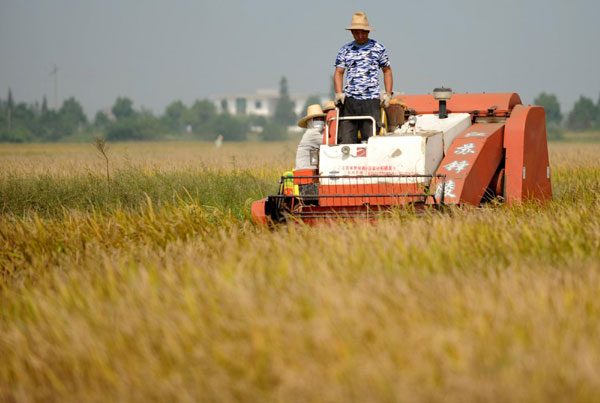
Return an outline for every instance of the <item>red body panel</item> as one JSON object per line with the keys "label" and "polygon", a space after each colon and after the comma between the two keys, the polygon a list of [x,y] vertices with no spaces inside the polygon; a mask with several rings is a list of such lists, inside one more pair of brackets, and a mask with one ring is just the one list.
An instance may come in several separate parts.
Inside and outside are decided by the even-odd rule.
{"label": "red body panel", "polygon": [[[337,108],[332,110],[328,111],[326,118],[326,122],[328,122],[329,130],[329,145],[336,145],[336,130],[338,122],[337,119],[330,121],[328,120],[335,117],[339,116],[339,111]],[[326,131],[324,131],[323,138],[323,145],[327,144],[326,136],[325,135]]]}
{"label": "red body panel", "polygon": [[514,108],[510,117],[506,122],[504,145],[506,149],[505,176],[506,192],[505,196],[509,204],[516,202],[535,199],[542,201],[551,198],[552,194],[549,167],[545,121],[545,111],[542,107],[518,105]]}
{"label": "red body panel", "polygon": [[267,219],[265,209],[266,198],[253,202],[251,208],[251,214],[253,222],[258,225],[267,225]]}
{"label": "red body panel", "polygon": [[319,201],[319,206],[361,206],[365,204],[376,205],[400,205],[416,201],[422,201],[422,196],[391,197],[383,196],[367,196],[371,195],[406,194],[423,194],[423,185],[416,183],[401,183],[355,184],[325,185],[319,186],[319,196],[334,195],[366,195],[363,197],[322,197]]}
{"label": "red body panel", "polygon": [[446,190],[444,202],[448,204],[466,204],[479,205],[486,189],[490,183],[504,155],[503,142],[504,123],[485,123],[483,124],[474,124],[462,133],[454,140],[436,173],[446,175]]}
{"label": "red body panel", "polygon": [[294,177],[294,184],[297,185],[307,184],[314,183],[318,183],[318,178],[297,178],[295,177],[310,176],[317,176],[318,174],[318,170],[316,169],[304,169],[298,170],[298,169],[293,171]]}
{"label": "red body panel", "polygon": [[[447,101],[447,107],[448,113],[470,113],[477,110],[480,114],[486,114],[489,109],[495,106],[497,111],[509,111],[522,102],[519,95],[515,93],[491,93],[489,94],[453,94],[450,100]],[[406,103],[408,108],[414,109],[420,114],[437,113],[439,108],[439,102],[434,99],[433,95],[402,95],[394,98],[402,100]]]}

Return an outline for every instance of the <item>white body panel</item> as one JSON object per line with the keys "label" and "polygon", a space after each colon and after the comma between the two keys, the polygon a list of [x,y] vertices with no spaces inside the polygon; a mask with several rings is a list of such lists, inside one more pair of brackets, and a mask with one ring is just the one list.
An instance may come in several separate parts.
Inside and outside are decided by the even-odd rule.
{"label": "white body panel", "polygon": [[[439,119],[437,115],[430,114],[417,116],[417,123],[415,129],[417,136],[420,133],[424,134],[428,132],[440,132],[444,134],[442,138],[444,147],[443,152],[447,152],[452,142],[457,136],[471,125],[471,118],[470,114],[464,113],[457,113],[455,114],[449,114],[446,119]],[[396,130],[393,134],[402,136],[409,135],[413,135],[413,130],[408,125],[408,123],[404,123],[401,127]]]}
{"label": "white body panel", "polygon": [[[415,131],[406,123],[390,135],[377,136],[369,138],[368,144],[353,144],[330,146],[320,146],[319,175],[331,175],[335,176],[350,175],[430,175],[434,174],[453,140],[471,125],[471,118],[469,114],[450,114],[447,119],[440,119],[435,115],[418,115]],[[353,179],[351,183],[392,182],[399,182],[398,178],[382,178],[378,179]],[[403,178],[401,183],[428,182],[428,178]],[[347,180],[322,179],[320,184],[341,184]],[[351,150],[347,155],[343,154],[342,149],[345,145]]]}
{"label": "white body panel", "polygon": [[443,154],[442,149],[442,133],[433,133],[435,134],[408,136],[379,136],[369,139],[368,158],[367,156],[368,166],[367,171],[371,174],[391,174],[395,175],[399,174],[412,175],[429,175],[435,172]]}
{"label": "white body panel", "polygon": [[[348,144],[344,145],[327,146],[323,145],[320,147],[319,166],[319,175],[326,176],[364,175],[366,175],[367,169],[367,144]],[[336,184],[340,182],[335,179],[321,179],[321,184]],[[350,148],[350,152],[347,156],[342,153],[342,147],[346,146]]]}

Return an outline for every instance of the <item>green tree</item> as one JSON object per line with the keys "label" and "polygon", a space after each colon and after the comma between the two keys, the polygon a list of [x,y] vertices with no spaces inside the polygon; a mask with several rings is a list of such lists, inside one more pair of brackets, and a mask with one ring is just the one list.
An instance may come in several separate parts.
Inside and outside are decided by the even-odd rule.
{"label": "green tree", "polygon": [[203,139],[212,140],[214,132],[213,127],[217,114],[215,105],[208,100],[196,100],[192,106],[186,111],[183,117],[184,122],[191,125],[193,133]]}
{"label": "green tree", "polygon": [[143,138],[139,132],[138,128],[134,119],[122,119],[114,121],[107,129],[106,132],[106,140],[111,141],[143,140]]}
{"label": "green tree", "polygon": [[548,94],[543,92],[534,99],[534,104],[544,107],[546,114],[546,121],[553,124],[560,125],[562,121],[563,117],[560,109],[560,105],[557,98],[555,94]]}
{"label": "green tree", "polygon": [[47,99],[45,95],[44,95],[41,108],[41,114],[42,116],[48,112],[48,110]]}
{"label": "green tree", "polygon": [[259,115],[250,115],[249,114],[248,119],[250,125],[255,126],[264,127],[267,123],[267,119],[265,116]]}
{"label": "green tree", "polygon": [[3,131],[0,135],[1,141],[16,142],[24,142],[33,140],[33,133],[37,125],[36,118],[33,108],[29,107],[26,103],[15,104],[10,92],[5,106],[7,110],[6,120],[7,121]]}
{"label": "green tree", "polygon": [[138,133],[138,138],[145,140],[155,140],[159,138],[161,133],[161,125],[159,120],[148,110],[141,109],[143,110],[137,115],[135,119],[137,127]]}
{"label": "green tree", "polygon": [[135,113],[133,106],[133,102],[129,98],[123,97],[118,97],[115,102],[111,110],[113,114],[117,120],[121,119],[130,118],[134,117]]}
{"label": "green tree", "polygon": [[66,131],[65,136],[73,133],[87,123],[87,118],[80,103],[73,97],[71,97],[64,101],[59,111],[63,125],[63,129]]}
{"label": "green tree", "polygon": [[271,119],[263,126],[263,130],[260,134],[260,138],[264,141],[280,141],[286,139],[287,135],[287,126],[280,123],[272,119]]}
{"label": "green tree", "polygon": [[36,136],[39,140],[46,141],[56,141],[65,135],[62,126],[62,121],[59,114],[56,110],[49,109],[46,114],[42,115],[39,120],[39,124]]}
{"label": "green tree", "polygon": [[166,107],[164,115],[162,119],[166,127],[170,130],[174,132],[181,132],[185,126],[184,117],[187,111],[187,107],[180,101],[174,101]]}
{"label": "green tree", "polygon": [[106,130],[106,140],[113,141],[146,140],[154,140],[160,138],[161,128],[161,122],[148,110],[142,109],[141,111],[137,112],[132,116],[118,119],[110,123]]}
{"label": "green tree", "polygon": [[596,118],[595,127],[599,129],[600,129],[600,94],[597,102],[596,105]]}
{"label": "green tree", "polygon": [[8,94],[6,107],[7,113],[7,129],[10,131],[12,127],[12,116],[14,105],[14,103],[11,90],[9,87]]}
{"label": "green tree", "polygon": [[6,118],[7,120],[6,111],[6,102],[4,101],[0,98],[0,131],[6,129]]}
{"label": "green tree", "polygon": [[64,137],[72,135],[87,123],[87,118],[80,103],[73,96],[64,101],[59,111],[47,109],[47,102],[45,96],[44,98],[41,107],[37,101],[31,104],[23,103],[15,104],[10,91],[9,96],[4,108],[7,109],[10,104],[10,130],[8,127],[8,117],[6,113],[2,113],[0,138],[4,141],[20,142],[27,141],[57,141]]}
{"label": "green tree", "polygon": [[279,123],[283,125],[293,125],[296,120],[296,116],[294,110],[294,104],[289,95],[287,79],[284,75],[280,80],[279,89],[279,96],[277,100],[274,116],[274,120]]}
{"label": "green tree", "polygon": [[10,130],[0,130],[0,142],[4,142],[21,143],[30,141],[35,140],[29,131],[23,128],[16,127]]}
{"label": "green tree", "polygon": [[107,127],[110,123],[110,120],[108,116],[102,111],[98,111],[95,116],[94,122],[94,126],[99,129],[103,129]]}
{"label": "green tree", "polygon": [[568,116],[567,123],[567,127],[572,130],[588,130],[598,124],[598,109],[592,100],[582,95],[575,104]]}
{"label": "green tree", "polygon": [[13,127],[16,126],[26,127],[35,121],[35,114],[33,109],[29,107],[26,103],[22,102],[13,107],[12,113]]}
{"label": "green tree", "polygon": [[213,134],[215,139],[218,134],[223,135],[225,141],[243,141],[247,139],[247,134],[249,130],[249,123],[244,119],[238,118],[226,113],[222,113],[216,117],[213,127]]}
{"label": "green tree", "polygon": [[210,101],[205,99],[203,100],[196,100],[188,111],[186,118],[192,119],[196,122],[201,124],[206,123],[212,119],[216,116],[216,106]]}
{"label": "green tree", "polygon": [[534,104],[544,107],[546,113],[547,133],[548,139],[557,140],[563,138],[563,131],[561,124],[563,117],[560,109],[560,105],[557,98],[554,94],[548,94],[543,92],[534,99]]}

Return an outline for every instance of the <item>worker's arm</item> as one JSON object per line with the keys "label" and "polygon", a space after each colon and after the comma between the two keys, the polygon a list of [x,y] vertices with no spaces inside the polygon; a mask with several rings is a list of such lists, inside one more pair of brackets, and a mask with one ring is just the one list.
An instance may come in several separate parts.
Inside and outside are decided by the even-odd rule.
{"label": "worker's arm", "polygon": [[343,77],[345,69],[341,68],[336,68],[334,75],[335,102],[336,106],[340,106],[344,104],[345,100],[345,95],[343,92]]}
{"label": "worker's arm", "polygon": [[390,66],[388,66],[382,68],[384,79],[384,84],[386,93],[391,94],[392,94],[393,86],[393,79],[392,70]]}
{"label": "worker's arm", "polygon": [[336,93],[342,93],[343,87],[343,77],[345,69],[341,68],[336,68],[334,75],[334,89]]}

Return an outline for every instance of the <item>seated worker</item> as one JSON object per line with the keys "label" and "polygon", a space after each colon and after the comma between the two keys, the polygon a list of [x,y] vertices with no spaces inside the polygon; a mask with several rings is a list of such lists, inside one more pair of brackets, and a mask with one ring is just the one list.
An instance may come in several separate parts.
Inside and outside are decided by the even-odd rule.
{"label": "seated worker", "polygon": [[313,150],[318,150],[323,141],[323,134],[326,115],[319,104],[314,104],[307,107],[307,111],[306,116],[301,119],[298,123],[299,127],[307,129],[304,134],[297,148],[296,161],[296,170],[305,169],[313,169],[317,168],[310,164],[310,152]]}

